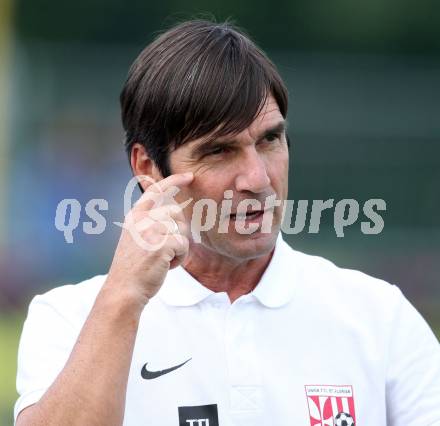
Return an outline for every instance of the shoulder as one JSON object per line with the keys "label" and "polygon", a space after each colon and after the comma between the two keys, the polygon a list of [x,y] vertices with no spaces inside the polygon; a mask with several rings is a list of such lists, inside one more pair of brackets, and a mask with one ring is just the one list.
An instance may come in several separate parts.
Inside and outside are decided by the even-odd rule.
{"label": "shoulder", "polygon": [[374,308],[387,312],[397,308],[404,297],[398,287],[381,279],[376,278],[358,270],[340,267],[331,261],[320,256],[306,254],[293,249],[286,243],[284,250],[291,270],[296,270],[292,277],[296,277],[300,284],[296,286],[300,295],[327,305],[341,306],[348,311],[352,310],[358,312]]}
{"label": "shoulder", "polygon": [[62,285],[54,288],[42,294],[36,295],[32,300],[29,306],[28,317],[33,317],[33,313],[50,311],[62,317],[73,325],[84,322],[89,313],[102,286],[107,276],[108,275],[98,275],[75,284]]}

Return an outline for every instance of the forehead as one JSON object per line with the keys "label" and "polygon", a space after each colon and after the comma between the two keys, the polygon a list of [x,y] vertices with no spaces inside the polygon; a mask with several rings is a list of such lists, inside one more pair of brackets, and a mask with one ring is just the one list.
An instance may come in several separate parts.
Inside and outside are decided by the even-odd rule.
{"label": "forehead", "polygon": [[226,135],[218,138],[219,141],[228,140],[233,138],[238,139],[242,136],[250,136],[251,138],[255,138],[263,131],[267,128],[271,126],[284,120],[277,103],[275,99],[272,95],[269,95],[259,113],[252,123],[244,130],[237,134]]}
{"label": "forehead", "polygon": [[[275,99],[272,95],[269,95],[259,113],[252,123],[245,129],[238,133],[220,136],[214,139],[219,142],[228,141],[232,139],[236,140],[246,136],[252,138],[256,138],[261,132],[277,123],[284,122],[284,119],[280,111],[277,103]],[[195,148],[207,142],[213,141],[212,134],[209,134],[200,138],[190,141],[183,146],[189,148]]]}
{"label": "forehead", "polygon": [[266,101],[258,115],[248,128],[244,130],[244,132],[248,131],[252,135],[260,130],[264,127],[271,125],[275,122],[283,121],[283,117],[279,109],[278,105],[276,101],[271,94],[266,100]]}

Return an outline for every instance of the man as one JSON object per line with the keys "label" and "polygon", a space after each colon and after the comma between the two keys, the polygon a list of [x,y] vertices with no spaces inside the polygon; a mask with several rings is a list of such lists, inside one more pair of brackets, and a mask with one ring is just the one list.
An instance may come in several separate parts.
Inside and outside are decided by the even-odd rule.
{"label": "man", "polygon": [[[109,273],[72,286],[64,286],[37,297],[31,303],[20,343],[17,385],[20,396],[15,407],[16,425],[104,425],[203,426],[372,425],[415,426],[440,425],[440,346],[428,326],[397,288],[356,271],[340,269],[326,260],[293,251],[279,236],[283,205],[266,203],[267,198],[286,199],[288,172],[288,143],[286,133],[287,91],[273,64],[244,34],[228,24],[192,21],[178,25],[159,37],[140,54],[131,69],[121,97],[123,123],[127,136],[126,143],[133,174],[138,176],[143,195],[127,215]],[[215,224],[209,229],[199,226],[201,240],[196,242],[191,225],[197,203],[207,198],[215,203]],[[263,230],[267,216],[272,227]],[[205,223],[211,213],[201,212]]]}

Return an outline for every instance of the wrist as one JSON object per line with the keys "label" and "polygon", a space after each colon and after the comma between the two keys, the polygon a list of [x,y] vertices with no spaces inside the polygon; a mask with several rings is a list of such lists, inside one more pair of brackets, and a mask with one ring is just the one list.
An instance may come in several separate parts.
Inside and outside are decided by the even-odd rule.
{"label": "wrist", "polygon": [[126,283],[116,282],[109,278],[107,278],[103,285],[99,294],[102,303],[110,308],[116,309],[122,313],[127,312],[140,315],[145,306],[149,301],[149,299],[134,288],[126,285]]}

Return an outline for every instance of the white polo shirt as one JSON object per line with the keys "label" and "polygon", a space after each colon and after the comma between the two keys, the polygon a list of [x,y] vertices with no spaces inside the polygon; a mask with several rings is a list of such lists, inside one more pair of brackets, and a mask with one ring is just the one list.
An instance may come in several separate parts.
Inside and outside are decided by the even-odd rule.
{"label": "white polo shirt", "polygon": [[[293,251],[280,237],[272,260],[255,290],[231,303],[225,292],[214,293],[203,286],[180,267],[169,272],[160,291],[146,306],[141,317],[128,382],[124,426],[323,426],[327,425],[392,426],[440,426],[440,346],[427,324],[396,287],[357,271],[342,269],[321,258]],[[97,276],[79,284],[60,287],[34,298],[30,305],[19,347],[17,386],[20,396],[15,406],[15,415],[41,397],[63,367],[106,276]]]}

